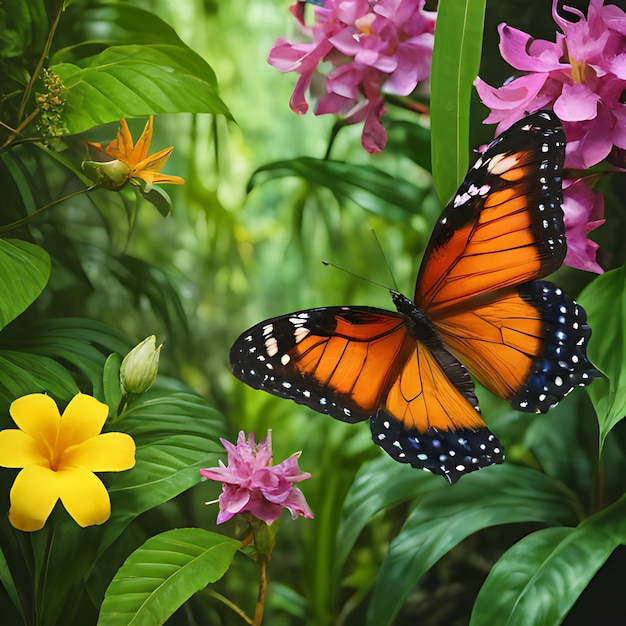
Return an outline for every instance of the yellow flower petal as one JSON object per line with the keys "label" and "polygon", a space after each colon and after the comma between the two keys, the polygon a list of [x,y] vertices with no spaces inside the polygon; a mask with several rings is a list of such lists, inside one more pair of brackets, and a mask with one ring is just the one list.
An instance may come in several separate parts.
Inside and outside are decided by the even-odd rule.
{"label": "yellow flower petal", "polygon": [[121,119],[116,138],[105,147],[105,152],[115,158],[125,162],[131,165],[130,160],[133,150],[133,143],[131,134],[127,123],[125,119]]}
{"label": "yellow flower petal", "polygon": [[43,467],[49,467],[48,457],[45,449],[39,441],[19,430],[14,429],[0,431],[0,466],[12,468],[21,468],[33,465],[39,465]]}
{"label": "yellow flower petal", "polygon": [[149,151],[153,132],[153,116],[150,114],[143,131],[133,150],[133,164],[136,164],[146,159]]}
{"label": "yellow flower petal", "polygon": [[38,441],[55,443],[61,419],[57,405],[51,397],[44,394],[30,394],[17,399],[11,404],[9,411],[14,421],[21,430]]}
{"label": "yellow flower petal", "polygon": [[10,492],[11,506],[9,512],[9,520],[12,525],[19,530],[30,532],[41,529],[44,525],[59,497],[57,472],[37,466],[29,466],[22,470],[17,476]]}
{"label": "yellow flower petal", "polygon": [[56,449],[62,451],[71,446],[79,444],[98,435],[102,429],[108,414],[108,406],[100,402],[91,396],[79,393],[70,401],[63,414]]}
{"label": "yellow flower petal", "polygon": [[73,468],[68,470],[57,472],[59,494],[62,502],[67,511],[81,527],[103,524],[109,518],[111,509],[109,495],[104,485],[96,475],[89,471],[78,468]]}
{"label": "yellow flower petal", "polygon": [[131,436],[117,432],[111,432],[94,437],[67,451],[64,455],[61,469],[76,467],[83,468],[92,472],[98,472],[121,471],[129,469],[135,465],[135,443]]}

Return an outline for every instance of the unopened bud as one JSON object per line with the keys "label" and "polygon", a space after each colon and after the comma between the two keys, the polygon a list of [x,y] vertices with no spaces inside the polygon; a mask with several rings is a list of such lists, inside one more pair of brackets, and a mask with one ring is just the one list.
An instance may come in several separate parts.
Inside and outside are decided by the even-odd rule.
{"label": "unopened bud", "polygon": [[156,377],[158,371],[159,355],[162,344],[156,347],[156,337],[153,335],[148,337],[129,352],[124,358],[121,364],[120,371],[120,384],[123,392],[127,394],[131,393],[138,394],[145,392],[151,387]]}
{"label": "unopened bud", "polygon": [[132,169],[124,162],[115,159],[103,162],[97,161],[83,161],[80,166],[90,179],[99,184],[105,189],[114,190],[119,189],[127,183]]}

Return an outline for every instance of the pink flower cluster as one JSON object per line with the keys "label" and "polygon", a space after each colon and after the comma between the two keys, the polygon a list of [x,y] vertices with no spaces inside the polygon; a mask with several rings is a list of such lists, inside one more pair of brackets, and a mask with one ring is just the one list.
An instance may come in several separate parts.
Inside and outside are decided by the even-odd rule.
{"label": "pink flower cluster", "polygon": [[255,517],[269,524],[281,516],[283,508],[288,508],[294,519],[299,515],[309,518],[314,517],[302,493],[294,484],[310,477],[309,473],[301,472],[298,466],[299,452],[277,465],[271,465],[272,457],[271,430],[266,439],[255,445],[253,432],[246,441],[244,432],[240,431],[236,446],[224,439],[220,440],[226,449],[228,457],[228,467],[219,460],[219,467],[200,469],[201,474],[206,478],[223,482],[223,490],[218,500],[220,509],[217,519],[218,524],[228,521],[236,514],[248,511]]}
{"label": "pink flower cluster", "polygon": [[348,123],[364,122],[362,145],[369,152],[379,152],[385,147],[387,135],[381,121],[386,109],[383,92],[399,95],[409,95],[430,73],[434,37],[435,13],[422,10],[426,0],[325,0],[315,2],[315,22],[312,27],[307,27],[304,20],[305,2],[298,2],[290,8],[305,35],[312,39],[312,43],[291,43],[284,39],[278,39],[269,55],[268,62],[281,72],[295,71],[300,75],[290,101],[291,110],[300,114],[306,113],[308,106],[305,94],[321,62],[329,62],[332,68],[325,79],[325,93],[317,102],[315,114],[342,114]]}
{"label": "pink flower cluster", "polygon": [[[501,55],[511,66],[527,73],[495,89],[477,77],[475,85],[482,100],[492,110],[484,123],[498,122],[497,134],[528,113],[551,107],[562,121],[566,136],[566,167],[585,169],[597,164],[611,154],[622,154],[626,146],[626,35],[626,13],[615,4],[604,5],[604,0],[590,0],[587,16],[574,8],[564,6],[563,10],[575,17],[571,21],[558,14],[558,0],[553,0],[552,15],[563,34],[557,32],[555,42],[535,39],[528,34],[504,24],[499,25]],[[581,179],[564,183],[564,210],[568,247],[567,264],[580,269],[603,273],[596,260],[597,244],[587,239],[587,233],[603,223],[604,206],[601,195],[592,191]]]}
{"label": "pink flower cluster", "polygon": [[566,20],[557,13],[558,0],[553,0],[552,16],[564,34],[556,33],[556,43],[533,39],[530,35],[504,24],[498,26],[501,38],[500,50],[504,59],[515,68],[529,73],[513,80],[497,89],[490,86],[479,78],[474,83],[484,103],[492,110],[485,123],[498,122],[497,134],[527,114],[545,108],[552,108],[564,124],[567,140],[566,167],[586,169],[598,163],[608,155],[614,145],[626,149],[626,105],[622,100],[626,85],[626,12],[614,5],[603,6],[604,0],[590,0],[587,19],[578,9],[567,7],[562,8],[577,17],[575,21]]}

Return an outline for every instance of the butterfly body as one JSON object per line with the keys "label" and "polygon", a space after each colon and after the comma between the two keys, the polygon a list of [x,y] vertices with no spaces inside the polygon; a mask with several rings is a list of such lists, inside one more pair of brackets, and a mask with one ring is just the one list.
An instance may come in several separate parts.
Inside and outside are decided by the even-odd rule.
{"label": "butterfly body", "polygon": [[373,440],[396,460],[439,474],[455,483],[462,475],[505,460],[501,443],[483,421],[470,372],[489,390],[510,402],[518,410],[544,413],[577,386],[586,385],[599,374],[586,357],[586,345],[591,333],[583,309],[550,282],[539,280],[560,267],[566,251],[561,200],[561,178],[565,143],[563,129],[553,113],[539,112],[522,120],[493,141],[475,163],[436,224],[419,271],[413,300],[392,290],[391,297],[398,312],[370,307],[329,307],[305,310],[263,321],[239,336],[229,354],[234,375],[249,385],[289,399],[346,422],[370,421]]}

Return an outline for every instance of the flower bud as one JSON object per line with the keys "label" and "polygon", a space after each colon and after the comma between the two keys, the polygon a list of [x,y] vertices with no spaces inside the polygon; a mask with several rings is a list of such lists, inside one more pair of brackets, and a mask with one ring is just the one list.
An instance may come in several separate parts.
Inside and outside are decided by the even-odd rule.
{"label": "flower bud", "polygon": [[159,355],[162,344],[156,347],[156,337],[153,335],[148,337],[131,350],[124,358],[121,364],[120,371],[120,383],[123,393],[127,394],[131,393],[138,394],[145,392],[151,387],[156,377],[158,371]]}
{"label": "flower bud", "polygon": [[80,166],[90,179],[99,184],[105,189],[114,190],[119,189],[127,183],[132,169],[125,163],[119,160],[115,159],[106,161],[83,161]]}

